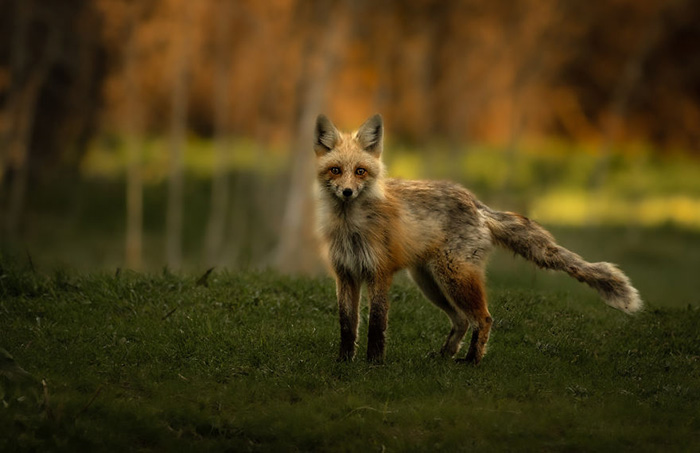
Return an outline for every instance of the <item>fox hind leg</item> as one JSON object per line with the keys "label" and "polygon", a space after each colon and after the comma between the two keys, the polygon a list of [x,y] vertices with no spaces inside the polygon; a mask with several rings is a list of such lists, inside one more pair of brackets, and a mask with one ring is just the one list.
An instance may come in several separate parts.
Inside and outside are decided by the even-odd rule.
{"label": "fox hind leg", "polygon": [[487,301],[485,292],[483,271],[477,265],[454,258],[446,254],[444,258],[437,261],[435,273],[440,287],[458,312],[462,313],[471,325],[472,329],[472,337],[466,357],[460,360],[478,365],[485,353],[492,323],[492,319],[487,307]]}
{"label": "fox hind leg", "polygon": [[453,357],[458,351],[469,326],[468,318],[464,312],[455,307],[446,297],[430,270],[422,266],[417,266],[409,270],[411,277],[427,298],[446,313],[452,322],[452,327],[443,346],[440,351],[440,355],[444,357]]}
{"label": "fox hind leg", "polygon": [[483,357],[486,351],[486,345],[489,337],[491,325],[493,321],[487,311],[486,315],[479,318],[474,323],[473,331],[469,349],[465,359],[459,359],[458,361],[463,361],[469,363],[478,364]]}

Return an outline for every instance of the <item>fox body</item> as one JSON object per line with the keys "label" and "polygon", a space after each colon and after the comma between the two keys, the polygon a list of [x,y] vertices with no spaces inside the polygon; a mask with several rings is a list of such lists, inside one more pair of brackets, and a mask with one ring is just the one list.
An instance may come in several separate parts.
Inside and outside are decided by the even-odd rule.
{"label": "fox body", "polygon": [[488,309],[484,284],[484,270],[488,254],[494,245],[506,247],[543,268],[560,270],[596,289],[609,305],[629,313],[639,310],[642,304],[637,291],[622,272],[610,263],[588,263],[576,254],[558,245],[550,234],[535,222],[517,214],[492,210],[459,185],[441,181],[410,181],[387,178],[381,158],[383,142],[383,121],[380,115],[371,116],[355,133],[341,133],[326,116],[320,115],[316,122],[314,140],[317,169],[317,222],[324,255],[335,276],[341,335],[339,360],[350,360],[355,356],[361,285],[366,285],[370,305],[367,360],[383,362],[389,305],[388,292],[394,273],[405,268],[427,298],[444,311],[451,320],[452,328],[440,352],[444,356],[452,357],[458,352],[468,329],[472,329],[471,341],[464,361],[476,364],[483,358],[492,323]]}

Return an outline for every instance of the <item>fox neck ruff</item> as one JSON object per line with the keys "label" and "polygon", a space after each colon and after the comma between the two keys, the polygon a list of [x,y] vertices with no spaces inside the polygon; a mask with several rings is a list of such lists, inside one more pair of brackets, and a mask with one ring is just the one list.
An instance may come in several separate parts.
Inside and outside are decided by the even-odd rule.
{"label": "fox neck ruff", "polygon": [[336,274],[351,275],[359,279],[365,279],[369,276],[374,275],[381,269],[386,253],[384,245],[387,232],[386,218],[379,213],[385,212],[385,206],[390,203],[385,194],[383,181],[377,181],[362,191],[356,199],[342,200],[333,194],[320,189],[321,193],[318,200],[319,231],[326,246],[329,261]]}

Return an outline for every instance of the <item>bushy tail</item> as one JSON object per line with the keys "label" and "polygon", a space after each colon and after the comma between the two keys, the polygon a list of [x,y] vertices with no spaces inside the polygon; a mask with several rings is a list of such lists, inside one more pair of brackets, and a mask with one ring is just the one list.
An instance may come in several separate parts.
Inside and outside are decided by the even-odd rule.
{"label": "bushy tail", "polygon": [[592,263],[587,262],[580,256],[558,245],[552,235],[534,221],[514,213],[494,211],[484,205],[480,207],[486,218],[486,223],[491,232],[494,242],[513,251],[542,268],[564,271],[574,278],[596,289],[607,304],[628,313],[632,313],[641,309],[643,304],[637,290],[632,286],[628,277],[614,265],[606,262]]}

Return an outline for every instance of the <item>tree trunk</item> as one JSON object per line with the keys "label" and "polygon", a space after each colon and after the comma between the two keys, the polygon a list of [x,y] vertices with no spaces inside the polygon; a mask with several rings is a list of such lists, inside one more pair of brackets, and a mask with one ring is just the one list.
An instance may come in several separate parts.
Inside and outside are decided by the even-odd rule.
{"label": "tree trunk", "polygon": [[134,17],[129,27],[125,57],[126,105],[124,122],[125,128],[127,156],[126,193],[126,228],[125,263],[127,267],[138,270],[142,265],[143,196],[142,167],[142,146],[141,127],[142,107],[140,103],[140,91],[137,76],[138,53],[136,33],[136,21]]}
{"label": "tree trunk", "polygon": [[188,102],[188,88],[190,75],[191,27],[193,9],[187,1],[182,4],[181,15],[181,26],[177,28],[181,38],[175,40],[175,65],[174,69],[175,79],[172,91],[170,129],[170,161],[168,195],[166,218],[166,259],[168,267],[177,270],[182,266],[183,196],[183,157],[186,138],[186,130]]}
{"label": "tree trunk", "polygon": [[315,117],[321,112],[325,105],[325,92],[347,39],[351,19],[344,3],[340,3],[331,11],[316,11],[316,17],[312,14],[312,21],[315,25],[308,25],[314,32],[319,23],[325,23],[326,27],[321,38],[312,32],[306,39],[304,53],[302,60],[304,65],[297,89],[300,96],[300,104],[297,117],[297,138],[292,151],[292,163],[290,185],[281,228],[280,239],[276,256],[276,265],[282,272],[311,273],[317,268],[316,247],[313,232],[313,220],[314,216],[312,198],[313,171],[312,150],[312,136]]}
{"label": "tree trunk", "polygon": [[620,78],[615,86],[610,102],[610,110],[611,116],[604,126],[603,139],[600,147],[599,156],[590,178],[590,187],[592,191],[599,192],[604,185],[609,171],[611,152],[616,136],[620,131],[628,114],[630,99],[643,76],[643,65],[656,46],[664,28],[664,17],[663,10],[653,16],[650,23],[644,32],[635,51],[630,54]]}
{"label": "tree trunk", "polygon": [[229,119],[228,109],[230,68],[229,55],[229,24],[232,14],[232,3],[226,0],[220,0],[216,32],[217,33],[216,68],[213,97],[215,121],[215,160],[213,169],[209,218],[207,226],[206,243],[206,261],[209,266],[221,265],[224,236],[229,200],[228,156],[229,146],[228,137],[229,131],[228,127]]}
{"label": "tree trunk", "polygon": [[6,108],[2,113],[0,124],[0,184],[4,184],[6,173],[15,167],[16,158],[10,150],[14,145],[18,127],[17,123],[22,115],[22,92],[23,87],[22,82],[25,78],[27,62],[26,47],[26,37],[29,18],[33,2],[28,1],[17,4],[15,8],[15,20],[10,53],[10,68],[11,80],[7,96]]}
{"label": "tree trunk", "polygon": [[34,73],[22,88],[18,101],[18,105],[15,110],[16,114],[14,121],[15,129],[8,147],[11,164],[14,170],[9,191],[9,200],[5,225],[7,237],[11,241],[17,238],[25,203],[26,191],[29,175],[29,167],[31,134],[38,97],[45,78],[45,74]]}
{"label": "tree trunk", "polygon": [[[30,149],[32,132],[39,95],[48,77],[51,68],[60,53],[61,39],[64,24],[61,16],[49,14],[45,11],[37,11],[33,2],[29,1],[17,4],[17,21],[12,52],[12,86],[9,103],[9,117],[10,128],[8,132],[6,158],[0,159],[0,183],[2,181],[6,166],[14,171],[9,190],[9,198],[4,228],[9,241],[17,238],[24,208],[30,167]],[[39,56],[35,62],[28,61],[26,52],[28,25],[36,12],[46,24],[48,31]]]}

